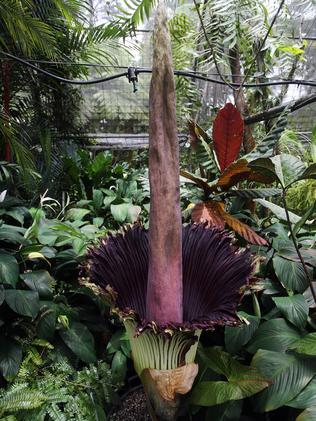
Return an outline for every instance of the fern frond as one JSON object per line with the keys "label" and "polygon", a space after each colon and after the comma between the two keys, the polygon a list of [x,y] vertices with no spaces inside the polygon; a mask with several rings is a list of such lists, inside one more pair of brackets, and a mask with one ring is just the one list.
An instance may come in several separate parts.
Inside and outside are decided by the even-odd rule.
{"label": "fern frond", "polygon": [[217,60],[224,68],[223,70],[229,69],[229,51],[242,44],[244,51],[248,50],[251,58],[252,56],[253,45],[265,35],[267,28],[267,21],[266,16],[269,12],[266,8],[262,7],[261,3],[254,0],[209,0],[203,7],[201,11],[203,18],[203,25],[212,48],[205,42],[205,37],[204,30],[200,30],[198,36],[198,40],[201,46],[201,54],[200,61],[205,70],[209,70],[214,63],[213,59]]}
{"label": "fern frond", "polygon": [[67,418],[58,406],[59,405],[55,404],[55,403],[47,407],[47,413],[50,417],[52,421],[67,421]]}
{"label": "fern frond", "polygon": [[47,399],[44,394],[37,390],[31,390],[27,383],[21,383],[11,387],[0,400],[0,413],[13,412],[24,410],[28,410],[40,407]]}

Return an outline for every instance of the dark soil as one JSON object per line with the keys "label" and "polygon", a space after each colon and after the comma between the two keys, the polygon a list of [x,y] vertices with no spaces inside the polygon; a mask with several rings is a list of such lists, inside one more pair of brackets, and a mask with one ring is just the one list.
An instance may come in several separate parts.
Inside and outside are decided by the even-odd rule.
{"label": "dark soil", "polygon": [[133,390],[122,398],[120,407],[113,411],[109,418],[109,421],[151,421],[146,405],[146,399],[145,394],[142,388],[138,388]]}

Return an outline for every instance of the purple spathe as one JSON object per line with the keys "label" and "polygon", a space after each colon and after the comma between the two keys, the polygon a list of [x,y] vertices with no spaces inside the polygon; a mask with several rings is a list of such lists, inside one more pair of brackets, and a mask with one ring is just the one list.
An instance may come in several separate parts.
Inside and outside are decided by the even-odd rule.
{"label": "purple spathe", "polygon": [[126,228],[124,233],[109,237],[101,242],[100,246],[90,250],[89,255],[91,281],[103,288],[112,287],[117,294],[116,305],[122,313],[127,315],[132,311],[138,322],[140,330],[154,322],[160,329],[173,328],[187,329],[206,328],[211,328],[221,325],[233,325],[237,323],[236,309],[242,295],[240,288],[248,284],[252,268],[249,251],[240,251],[231,244],[231,239],[227,233],[216,228],[208,228],[203,225],[192,224],[183,228],[182,260],[183,264],[183,323],[171,319],[164,323],[147,318],[146,303],[148,279],[148,231],[138,225]]}

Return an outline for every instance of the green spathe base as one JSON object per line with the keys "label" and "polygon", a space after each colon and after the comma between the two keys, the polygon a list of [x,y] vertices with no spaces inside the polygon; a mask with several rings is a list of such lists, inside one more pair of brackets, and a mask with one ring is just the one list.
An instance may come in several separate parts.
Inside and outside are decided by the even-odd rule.
{"label": "green spathe base", "polygon": [[135,370],[143,383],[151,416],[154,421],[171,421],[177,419],[181,396],[189,392],[191,388],[198,371],[198,366],[194,363],[199,339],[201,331],[179,331],[155,332],[151,329],[146,330],[139,334],[136,333],[136,323],[130,319],[125,319],[124,324],[130,341]]}
{"label": "green spathe base", "polygon": [[124,323],[129,339],[136,372],[140,377],[143,370],[148,368],[160,370],[172,370],[187,364],[194,362],[197,350],[198,343],[201,332],[200,330],[192,331],[181,331],[155,332],[151,329],[147,329],[138,335],[136,332],[136,323],[130,319],[126,319]]}

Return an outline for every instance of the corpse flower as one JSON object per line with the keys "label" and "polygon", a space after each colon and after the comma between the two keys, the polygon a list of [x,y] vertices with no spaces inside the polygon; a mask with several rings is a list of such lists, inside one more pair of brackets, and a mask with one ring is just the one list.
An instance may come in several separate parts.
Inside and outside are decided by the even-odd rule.
{"label": "corpse flower", "polygon": [[[251,271],[251,266],[248,252],[239,252],[231,243],[231,237],[226,233],[215,228],[209,228],[204,225],[189,225],[183,228],[182,255],[183,283],[183,322],[171,319],[165,322],[149,319],[150,309],[150,303],[146,302],[149,281],[148,276],[149,256],[148,231],[138,224],[133,227],[129,227],[115,236],[111,235],[102,241],[98,247],[90,251],[91,269],[91,281],[105,290],[113,290],[115,299],[113,305],[124,319],[133,320],[136,327],[135,333],[140,337],[143,331],[152,329],[157,332],[180,331],[193,331],[197,329],[213,329],[217,326],[227,325],[232,326],[236,325],[239,319],[236,315],[236,309],[241,297],[241,288],[246,284]],[[165,294],[170,292],[166,287]]]}
{"label": "corpse flower", "polygon": [[228,233],[218,228],[195,224],[182,227],[179,191],[179,152],[176,121],[175,92],[170,41],[164,4],[160,1],[157,12],[154,36],[154,57],[150,96],[149,176],[151,195],[149,231],[138,225],[126,229],[116,235],[111,235],[89,252],[89,263],[92,282],[98,285],[113,298],[113,307],[122,318],[129,337],[135,369],[143,382],[151,415],[154,420],[176,420],[181,395],[189,392],[199,368],[194,362],[201,329],[213,329],[218,326],[238,324],[236,309],[242,295],[241,288],[247,284],[252,269],[248,251],[238,251],[232,243]]}

